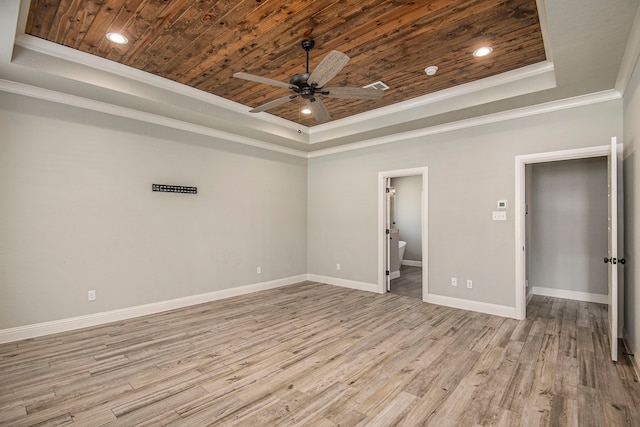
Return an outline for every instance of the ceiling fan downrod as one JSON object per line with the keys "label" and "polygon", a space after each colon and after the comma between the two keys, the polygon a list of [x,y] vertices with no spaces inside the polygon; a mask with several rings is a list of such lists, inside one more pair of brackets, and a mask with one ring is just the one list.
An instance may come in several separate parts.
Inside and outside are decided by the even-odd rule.
{"label": "ceiling fan downrod", "polygon": [[309,53],[311,49],[315,46],[315,44],[314,40],[310,39],[306,39],[301,42],[302,49],[303,48],[306,52],[306,72],[308,75],[309,71]]}

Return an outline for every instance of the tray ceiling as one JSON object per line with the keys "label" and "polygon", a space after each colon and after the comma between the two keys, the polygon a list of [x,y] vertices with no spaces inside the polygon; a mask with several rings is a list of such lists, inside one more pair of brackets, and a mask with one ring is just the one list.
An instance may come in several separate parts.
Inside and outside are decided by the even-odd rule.
{"label": "tray ceiling", "polygon": [[[278,0],[207,1],[113,0],[32,0],[25,30],[28,34],[145,71],[251,107],[285,96],[288,89],[232,78],[233,73],[242,71],[286,82],[294,75],[305,71],[305,53],[299,43],[308,37],[315,41],[309,64],[311,71],[331,49],[346,53],[352,59],[329,85],[359,87],[379,81],[390,86],[380,101],[323,98],[333,120],[354,115],[540,62],[546,59],[535,0],[471,0],[422,2],[366,0],[355,2],[328,0],[302,1]],[[312,118],[299,113],[303,103],[295,100],[269,111],[276,116],[308,126],[317,124]],[[117,45],[105,39],[108,32],[118,32],[130,39],[127,45]],[[485,58],[475,58],[472,51],[484,45],[492,46],[494,52]],[[439,69],[435,76],[426,76],[424,69],[435,64]]]}

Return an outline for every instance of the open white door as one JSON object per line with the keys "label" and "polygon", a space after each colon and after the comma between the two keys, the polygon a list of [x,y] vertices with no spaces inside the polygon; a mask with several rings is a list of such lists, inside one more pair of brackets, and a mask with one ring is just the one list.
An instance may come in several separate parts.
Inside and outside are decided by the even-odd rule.
{"label": "open white door", "polygon": [[385,258],[385,283],[386,291],[390,293],[391,287],[391,278],[390,274],[391,268],[391,233],[390,235],[391,227],[391,178],[386,178],[385,185],[385,192],[386,216],[385,225],[386,229]]}
{"label": "open white door", "polygon": [[611,357],[613,361],[617,361],[618,355],[618,245],[618,163],[617,140],[614,136],[611,140],[611,149],[608,158],[608,252],[605,261],[608,266],[608,310],[609,332],[611,351]]}

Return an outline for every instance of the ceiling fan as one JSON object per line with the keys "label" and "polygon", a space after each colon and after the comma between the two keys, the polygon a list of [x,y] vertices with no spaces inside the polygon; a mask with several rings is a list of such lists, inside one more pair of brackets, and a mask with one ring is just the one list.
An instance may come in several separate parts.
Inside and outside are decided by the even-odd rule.
{"label": "ceiling fan", "polygon": [[243,72],[234,73],[233,77],[290,89],[293,93],[285,97],[279,98],[261,105],[250,110],[251,113],[258,113],[276,107],[299,97],[305,100],[310,111],[318,122],[324,122],[330,119],[330,115],[325,104],[317,95],[321,95],[331,98],[362,99],[380,99],[383,95],[383,91],[375,88],[339,87],[323,87],[340,72],[350,59],[346,54],[336,51],[331,51],[318,65],[313,72],[309,73],[309,52],[315,45],[314,40],[305,40],[300,44],[306,52],[306,72],[294,75],[288,83]]}

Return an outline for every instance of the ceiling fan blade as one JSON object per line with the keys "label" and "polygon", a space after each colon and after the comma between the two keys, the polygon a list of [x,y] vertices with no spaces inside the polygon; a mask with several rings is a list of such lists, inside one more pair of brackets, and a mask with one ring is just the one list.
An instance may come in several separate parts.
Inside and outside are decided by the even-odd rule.
{"label": "ceiling fan blade", "polygon": [[296,98],[299,95],[292,95],[283,97],[266,103],[254,108],[249,111],[251,113],[256,113],[265,111],[272,108],[276,107]]}
{"label": "ceiling fan blade", "polygon": [[262,83],[274,86],[286,88],[290,88],[291,86],[290,84],[282,82],[272,79],[247,73],[242,72],[238,72],[233,75],[233,77],[251,81],[255,82]]}
{"label": "ceiling fan blade", "polygon": [[321,88],[340,72],[350,59],[348,56],[343,53],[336,51],[331,51],[317,66],[310,75],[307,81],[309,85],[315,85],[317,87]]}
{"label": "ceiling fan blade", "polygon": [[[384,94],[383,90],[371,88],[340,87],[332,87],[328,88],[324,88],[321,93],[325,96],[333,98],[362,99],[369,99],[373,100],[382,98],[383,94]],[[326,94],[323,92],[329,92]]]}
{"label": "ceiling fan blade", "polygon": [[310,109],[313,115],[317,121],[322,122],[329,121],[330,115],[324,103],[318,97],[314,101],[306,100],[308,108]]}

